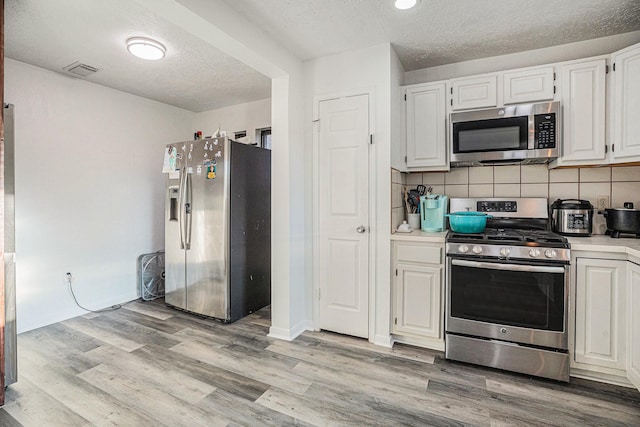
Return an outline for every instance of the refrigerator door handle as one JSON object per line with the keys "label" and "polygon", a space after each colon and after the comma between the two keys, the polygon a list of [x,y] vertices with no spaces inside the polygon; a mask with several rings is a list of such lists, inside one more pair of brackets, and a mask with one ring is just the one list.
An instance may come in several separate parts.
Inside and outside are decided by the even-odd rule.
{"label": "refrigerator door handle", "polygon": [[186,171],[186,167],[183,167],[181,171],[178,192],[179,190],[178,211],[178,222],[180,233],[180,248],[183,249],[185,248],[184,237],[184,212],[183,214],[184,207],[183,202],[184,204],[184,188]]}
{"label": "refrigerator door handle", "polygon": [[185,210],[186,216],[185,239],[185,249],[189,251],[191,244],[192,216],[192,181],[191,174],[187,172],[186,177],[186,186],[185,184],[186,195]]}

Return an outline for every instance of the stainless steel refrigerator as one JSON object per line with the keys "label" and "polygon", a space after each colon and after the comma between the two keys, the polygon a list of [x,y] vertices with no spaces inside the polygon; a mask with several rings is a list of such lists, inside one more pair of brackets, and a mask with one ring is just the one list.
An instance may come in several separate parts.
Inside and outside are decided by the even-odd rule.
{"label": "stainless steel refrigerator", "polygon": [[4,201],[5,208],[4,229],[4,243],[5,291],[5,387],[17,381],[17,338],[16,315],[16,282],[15,259],[15,169],[14,153],[15,145],[14,122],[14,105],[5,103],[3,107],[4,133],[4,188],[5,192]]}
{"label": "stainless steel refrigerator", "polygon": [[270,304],[271,276],[271,151],[232,141],[226,138],[213,138],[169,144],[166,148],[163,170],[167,175],[165,214],[165,303],[173,307],[226,322],[232,322]]}

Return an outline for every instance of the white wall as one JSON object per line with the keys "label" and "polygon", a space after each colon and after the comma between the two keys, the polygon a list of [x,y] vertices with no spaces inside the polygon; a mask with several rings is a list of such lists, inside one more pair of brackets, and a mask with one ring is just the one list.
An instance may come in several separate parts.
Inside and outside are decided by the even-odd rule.
{"label": "white wall", "polygon": [[640,31],[636,31],[617,35],[589,40],[545,48],[511,54],[479,59],[417,70],[407,72],[405,76],[405,85],[429,82],[454,78],[471,75],[545,64],[583,58],[611,53],[615,51],[631,45],[640,42]]}
{"label": "white wall", "polygon": [[198,113],[194,117],[193,131],[201,130],[205,136],[213,134],[219,127],[221,131],[226,131],[228,136],[232,138],[234,132],[245,130],[247,131],[247,138],[239,141],[249,143],[255,142],[255,129],[271,127],[271,98],[261,100],[219,109]]}
{"label": "white wall", "polygon": [[[313,143],[312,123],[313,103],[314,98],[350,94],[369,93],[373,119],[371,131],[374,135],[373,174],[371,175],[370,194],[375,203],[371,213],[371,237],[375,251],[371,258],[375,273],[374,293],[369,297],[374,301],[375,309],[370,314],[370,340],[383,345],[389,345],[390,293],[390,235],[389,231],[390,213],[390,181],[389,176],[390,162],[391,114],[391,57],[395,55],[390,44],[383,44],[372,47],[316,59],[305,63],[305,75],[307,86],[305,96],[305,141],[311,147]],[[312,204],[311,197],[313,186],[307,185],[305,204]],[[311,156],[307,154],[307,160],[310,170],[313,164]]]}
{"label": "white wall", "polygon": [[393,47],[391,50],[391,79],[390,83],[391,87],[391,147],[396,147],[391,149],[391,166],[397,169],[404,169],[405,162],[404,158],[406,154],[406,144],[404,138],[405,131],[404,128],[404,112],[405,104],[401,87],[404,83],[405,76],[405,72],[399,59]]}
{"label": "white wall", "polygon": [[272,279],[272,323],[269,336],[282,339],[291,340],[306,330],[312,329],[311,316],[307,303],[311,297],[311,271],[313,263],[309,249],[313,240],[311,228],[312,212],[308,203],[300,203],[308,197],[305,192],[312,180],[312,169],[307,167],[305,129],[303,110],[304,79],[301,66],[285,77],[272,79],[273,110],[272,143]]}
{"label": "white wall", "polygon": [[17,325],[19,333],[85,313],[74,304],[62,276],[67,270],[73,274],[75,292],[79,302],[92,310],[137,298],[136,257],[164,248],[164,177],[161,172],[163,145],[192,137],[193,113],[8,59],[5,63],[5,102],[15,104],[16,168]]}
{"label": "white wall", "polygon": [[304,168],[305,145],[303,117],[303,70],[301,61],[275,42],[243,16],[237,13],[223,0],[175,0],[133,0],[169,21],[225,53],[257,70],[272,79],[272,306],[270,336],[290,341],[309,327],[308,318],[305,308],[308,272],[311,262],[310,253],[305,250],[312,237],[307,222],[311,215],[307,205],[299,204],[305,198],[304,187],[311,178],[311,170]]}

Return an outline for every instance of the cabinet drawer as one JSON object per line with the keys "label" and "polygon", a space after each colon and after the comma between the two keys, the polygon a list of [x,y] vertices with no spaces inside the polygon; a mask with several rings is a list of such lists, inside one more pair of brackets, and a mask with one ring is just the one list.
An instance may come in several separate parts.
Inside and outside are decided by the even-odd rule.
{"label": "cabinet drawer", "polygon": [[424,244],[418,244],[398,243],[396,249],[396,260],[400,262],[427,263],[434,264],[442,264],[442,257],[443,247],[431,246]]}

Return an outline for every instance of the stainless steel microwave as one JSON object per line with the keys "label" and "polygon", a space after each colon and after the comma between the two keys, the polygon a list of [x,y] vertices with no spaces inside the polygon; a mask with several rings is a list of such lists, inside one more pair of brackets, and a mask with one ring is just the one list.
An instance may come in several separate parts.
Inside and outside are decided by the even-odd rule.
{"label": "stainless steel microwave", "polygon": [[500,108],[487,109],[455,113],[451,113],[450,146],[450,158],[451,166],[475,166],[495,164],[521,164],[544,163],[554,160],[560,154],[561,133],[560,102],[541,103],[512,105]]}

